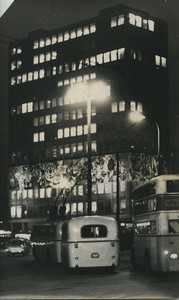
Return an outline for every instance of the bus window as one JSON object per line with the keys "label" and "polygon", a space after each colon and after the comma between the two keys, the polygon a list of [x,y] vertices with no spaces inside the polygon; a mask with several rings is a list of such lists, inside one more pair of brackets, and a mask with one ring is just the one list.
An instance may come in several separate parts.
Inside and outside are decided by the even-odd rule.
{"label": "bus window", "polygon": [[179,190],[179,180],[167,180],[166,185],[167,183],[167,192],[169,193],[174,192],[178,192]]}
{"label": "bus window", "polygon": [[104,225],[86,225],[81,228],[81,237],[84,238],[98,238],[107,237],[107,227]]}
{"label": "bus window", "polygon": [[169,233],[179,233],[179,220],[169,220]]}

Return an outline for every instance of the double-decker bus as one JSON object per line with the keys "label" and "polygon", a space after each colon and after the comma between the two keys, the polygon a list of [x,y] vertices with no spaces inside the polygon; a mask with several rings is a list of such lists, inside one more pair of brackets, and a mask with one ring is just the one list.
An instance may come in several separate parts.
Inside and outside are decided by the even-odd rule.
{"label": "double-decker bus", "polygon": [[131,262],[135,267],[138,265],[144,266],[147,273],[151,270],[168,272],[173,271],[179,271],[179,175],[171,175],[162,175],[154,178],[149,181],[138,186],[133,191],[134,219],[134,228],[133,245],[131,251]]}

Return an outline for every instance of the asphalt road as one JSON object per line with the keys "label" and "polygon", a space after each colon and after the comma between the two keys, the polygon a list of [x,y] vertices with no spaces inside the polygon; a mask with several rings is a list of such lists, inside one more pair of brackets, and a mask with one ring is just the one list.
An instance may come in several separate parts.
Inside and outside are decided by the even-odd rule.
{"label": "asphalt road", "polygon": [[121,255],[121,260],[118,272],[114,274],[109,271],[104,269],[90,270],[82,270],[73,272],[63,269],[60,265],[51,263],[39,262],[35,262],[32,256],[24,257],[8,257],[4,255],[0,254],[0,299],[175,299],[179,298],[179,273],[165,274],[152,273],[148,276],[144,274],[143,270],[133,271],[131,267],[128,254],[125,253]]}

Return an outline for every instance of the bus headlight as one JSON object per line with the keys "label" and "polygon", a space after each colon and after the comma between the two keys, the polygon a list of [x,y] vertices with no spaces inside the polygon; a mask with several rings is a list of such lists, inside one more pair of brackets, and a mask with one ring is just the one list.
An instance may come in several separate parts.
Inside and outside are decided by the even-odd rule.
{"label": "bus headlight", "polygon": [[171,260],[175,260],[178,259],[178,255],[175,253],[171,253],[173,254],[169,254],[171,255],[169,256]]}
{"label": "bus headlight", "polygon": [[168,249],[167,251],[166,249],[164,252],[165,255],[168,255],[169,253]]}

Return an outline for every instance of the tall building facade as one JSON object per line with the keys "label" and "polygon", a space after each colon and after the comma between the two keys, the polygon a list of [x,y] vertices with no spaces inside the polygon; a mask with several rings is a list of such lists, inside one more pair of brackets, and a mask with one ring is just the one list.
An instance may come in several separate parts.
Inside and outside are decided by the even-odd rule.
{"label": "tall building facade", "polygon": [[152,17],[147,13],[126,6],[122,5],[100,11],[98,16],[84,21],[51,31],[41,30],[31,32],[27,38],[14,42],[10,45],[9,96],[9,211],[11,227],[14,232],[21,230],[27,231],[31,229],[34,222],[47,219],[52,208],[66,204],[66,214],[73,216],[87,214],[89,206],[89,156],[90,164],[91,214],[115,215],[122,223],[126,224],[132,222],[131,193],[134,186],[159,174],[169,172],[168,156],[169,152],[169,139],[168,66],[168,49],[167,24],[163,21]]}

